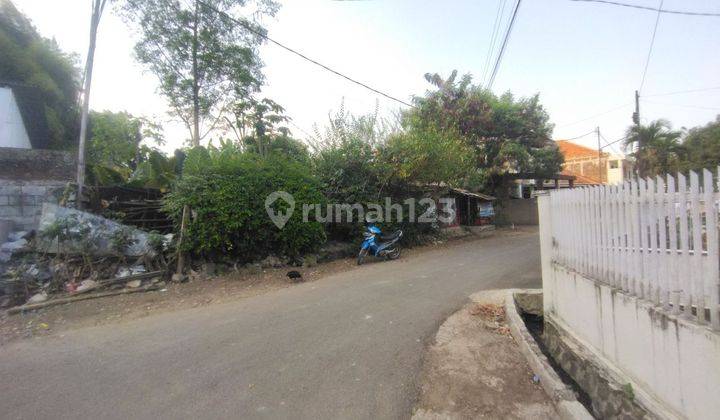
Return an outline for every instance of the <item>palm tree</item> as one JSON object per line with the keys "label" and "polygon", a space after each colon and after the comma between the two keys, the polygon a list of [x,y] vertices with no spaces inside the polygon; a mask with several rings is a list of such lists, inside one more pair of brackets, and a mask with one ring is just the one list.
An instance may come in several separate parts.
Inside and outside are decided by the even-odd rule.
{"label": "palm tree", "polygon": [[669,121],[662,119],[653,121],[647,125],[632,125],[626,132],[625,149],[635,150],[631,154],[636,162],[636,172],[639,177],[646,177],[676,171],[680,155],[682,151],[682,146],[679,141],[682,132],[673,130]]}

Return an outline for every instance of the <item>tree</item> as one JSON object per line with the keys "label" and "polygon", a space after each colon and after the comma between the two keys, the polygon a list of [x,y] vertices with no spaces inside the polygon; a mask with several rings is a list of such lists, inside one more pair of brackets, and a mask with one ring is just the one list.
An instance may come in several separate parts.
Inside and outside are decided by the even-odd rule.
{"label": "tree", "polygon": [[356,117],[347,113],[342,102],[339,111],[329,115],[328,124],[322,132],[315,126],[315,138],[310,139],[313,156],[314,171],[320,180],[325,194],[329,201],[339,203],[360,203],[380,199],[389,170],[378,157],[378,149],[394,130],[390,125],[378,118],[378,113]]}
{"label": "tree", "polygon": [[164,144],[164,139],[160,125],[143,118],[137,118],[126,112],[114,112],[108,111],[100,112],[92,111],[89,117],[87,159],[88,157],[87,173],[90,182],[97,185],[126,183],[142,163],[148,161],[151,155],[158,152],[153,146]]}
{"label": "tree", "polygon": [[649,177],[670,172],[678,171],[682,148],[679,141],[681,136],[681,132],[672,130],[671,124],[666,120],[661,119],[653,121],[647,125],[634,125],[627,128],[625,144],[626,148],[634,148],[632,155],[636,162],[636,169],[638,177]]}
{"label": "tree", "polygon": [[474,167],[474,156],[472,150],[451,132],[439,132],[432,129],[427,130],[413,130],[392,135],[380,149],[380,158],[391,171],[391,176],[397,181],[414,185],[437,184],[457,185],[462,184]]}
{"label": "tree", "polygon": [[[263,39],[255,33],[266,33],[261,26],[244,18],[237,18],[242,24],[237,24],[229,15],[236,9],[246,7],[250,2],[246,0],[214,0],[209,4],[207,0],[192,0],[186,3],[178,0],[127,0],[123,8],[126,19],[136,24],[140,33],[140,40],[135,47],[136,57],[157,76],[160,82],[159,90],[169,101],[175,115],[183,121],[190,132],[191,145],[196,146],[200,144],[200,140],[216,127],[225,113],[232,104],[246,100],[252,93],[257,91],[262,82],[261,63],[257,48]],[[274,15],[279,7],[273,0],[257,0],[254,16]]]}
{"label": "tree", "polygon": [[40,99],[48,127],[49,147],[53,149],[71,149],[76,143],[78,128],[78,106],[77,97],[80,90],[79,71],[76,66],[77,58],[60,50],[56,42],[40,36],[27,17],[20,13],[10,0],[0,0],[0,65],[0,83],[6,83],[19,89],[27,89]]}
{"label": "tree", "polygon": [[558,148],[551,139],[552,126],[547,113],[540,103],[538,95],[528,98],[515,99],[509,92],[500,96],[471,83],[471,76],[466,75],[456,82],[457,72],[453,71],[449,78],[443,79],[439,74],[425,74],[426,79],[437,88],[427,92],[424,96],[415,98],[416,108],[405,112],[402,124],[408,132],[429,130],[455,136],[474,151],[475,169],[472,178],[465,181],[472,187],[482,187],[492,191],[498,187],[505,173],[532,173],[539,176],[549,176],[559,172],[563,160]]}
{"label": "tree", "polygon": [[720,165],[720,115],[718,115],[715,120],[701,127],[696,127],[689,130],[682,144],[685,153],[683,161],[681,165],[681,169],[686,170],[700,170],[704,168],[712,170]]}
{"label": "tree", "polygon": [[251,149],[262,156],[267,157],[269,147],[274,138],[281,136],[289,137],[289,131],[286,127],[279,125],[290,120],[284,113],[284,108],[271,99],[265,98],[259,101],[252,97],[245,101],[236,103],[232,106],[233,122],[230,118],[224,117],[229,127],[235,134],[242,148]]}

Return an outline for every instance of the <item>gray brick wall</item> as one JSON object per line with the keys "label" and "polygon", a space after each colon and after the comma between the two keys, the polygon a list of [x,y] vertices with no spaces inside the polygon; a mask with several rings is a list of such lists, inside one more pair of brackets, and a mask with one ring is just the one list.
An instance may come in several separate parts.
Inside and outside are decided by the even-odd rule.
{"label": "gray brick wall", "polygon": [[9,220],[13,221],[16,229],[29,230],[37,228],[42,208],[43,203],[58,203],[66,186],[65,182],[53,181],[26,181],[6,180],[0,179],[0,220]]}
{"label": "gray brick wall", "polygon": [[65,151],[61,151],[37,149],[27,149],[0,147],[0,179],[22,181],[26,182],[31,180],[68,182],[74,180],[76,169],[76,158],[74,153]]}

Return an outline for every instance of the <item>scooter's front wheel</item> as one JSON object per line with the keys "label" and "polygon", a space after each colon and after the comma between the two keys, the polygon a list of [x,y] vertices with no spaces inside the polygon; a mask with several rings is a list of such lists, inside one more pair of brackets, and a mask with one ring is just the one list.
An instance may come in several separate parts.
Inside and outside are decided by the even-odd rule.
{"label": "scooter's front wheel", "polygon": [[366,249],[361,249],[358,255],[357,260],[357,265],[362,265],[364,261],[365,256],[367,256],[368,252],[368,250]]}
{"label": "scooter's front wheel", "polygon": [[387,257],[390,260],[394,260],[400,257],[401,251],[399,247],[396,247],[396,248],[388,252]]}

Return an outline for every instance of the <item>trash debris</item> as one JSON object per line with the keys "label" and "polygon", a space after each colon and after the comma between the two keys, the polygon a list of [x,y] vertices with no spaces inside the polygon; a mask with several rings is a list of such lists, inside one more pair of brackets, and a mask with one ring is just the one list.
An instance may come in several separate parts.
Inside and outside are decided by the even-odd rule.
{"label": "trash debris", "polygon": [[510,331],[505,322],[505,311],[503,306],[492,304],[478,304],[470,309],[469,313],[474,316],[479,316],[487,328],[502,335],[510,336]]}
{"label": "trash debris", "polygon": [[99,284],[95,281],[91,279],[87,279],[80,282],[76,289],[76,293],[83,293],[93,289],[97,288]]}
{"label": "trash debris", "polygon": [[56,305],[69,303],[77,301],[126,294],[160,290],[159,286],[155,284],[152,284],[147,286],[133,289],[127,288],[111,291],[88,294],[81,294],[63,298],[59,298],[38,303],[24,305],[11,308],[7,310],[7,314],[14,314],[34,310]]}
{"label": "trash debris", "polygon": [[133,288],[137,288],[141,286],[142,284],[142,280],[133,280],[126,283],[126,287]]}
{"label": "trash debris", "polygon": [[15,242],[20,240],[21,239],[28,239],[28,236],[30,236],[30,233],[26,231],[20,231],[16,232],[11,232],[8,236],[7,242]]}
{"label": "trash debris", "polygon": [[[38,240],[36,246],[39,251],[51,253],[58,253],[58,242],[61,242],[61,252],[68,254],[87,254],[100,256],[109,255],[117,255],[119,251],[126,256],[154,256],[156,252],[150,244],[150,234],[133,227],[123,225],[114,221],[89,213],[48,203],[44,203],[40,220]],[[122,249],[118,250],[120,244]]]}
{"label": "trash debris", "polygon": [[28,242],[25,238],[21,238],[11,242],[7,242],[1,245],[0,246],[0,261],[7,262],[13,254],[21,252],[29,251]]}
{"label": "trash debris", "polygon": [[123,225],[93,214],[45,203],[38,232],[32,231],[13,232],[6,228],[1,236],[9,240],[0,244],[0,308],[7,308],[13,305],[35,305],[106,289],[130,288],[144,290],[143,280],[153,279],[152,285],[159,282],[165,274],[173,236],[144,232],[133,227]]}
{"label": "trash debris", "polygon": [[540,378],[537,374],[533,375],[532,379],[533,383],[537,383],[536,384],[540,382]]}
{"label": "trash debris", "polygon": [[141,264],[139,264],[129,267],[119,267],[116,273],[116,277],[125,277],[133,275],[140,274],[147,272],[145,266]]}
{"label": "trash debris", "polygon": [[45,292],[41,292],[34,295],[28,300],[27,304],[32,304],[44,302],[48,300],[48,294]]}
{"label": "trash debris", "polygon": [[130,267],[130,274],[133,275],[140,274],[148,272],[147,271],[144,265],[140,264],[133,265],[135,266]]}

